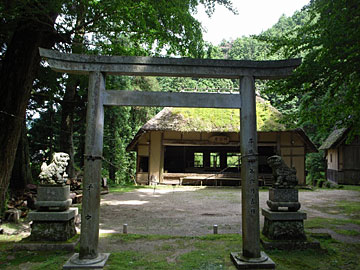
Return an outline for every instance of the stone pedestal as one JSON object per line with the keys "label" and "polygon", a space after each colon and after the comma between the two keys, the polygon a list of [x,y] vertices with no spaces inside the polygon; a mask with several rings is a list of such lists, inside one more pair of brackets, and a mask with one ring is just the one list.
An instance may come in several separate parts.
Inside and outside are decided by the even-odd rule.
{"label": "stone pedestal", "polygon": [[267,202],[268,207],[273,211],[278,211],[280,207],[281,208],[287,208],[287,210],[291,212],[295,212],[299,210],[301,206],[301,205],[298,200],[298,190],[290,188],[283,189],[271,188],[269,190],[269,199]]}
{"label": "stone pedestal", "polygon": [[82,269],[86,270],[93,269],[103,269],[110,255],[110,253],[99,253],[97,257],[93,259],[79,259],[79,253],[75,253],[63,266],[63,269],[72,270]]}
{"label": "stone pedestal", "polygon": [[70,197],[70,185],[40,185],[37,190],[37,200],[35,203],[35,207],[40,211],[64,211],[68,209],[71,205],[72,201]]}
{"label": "stone pedestal", "polygon": [[305,241],[306,237],[304,229],[303,220],[306,219],[306,213],[302,212],[277,212],[266,209],[262,209],[262,214],[265,219],[262,234],[271,240],[300,240]]}
{"label": "stone pedestal", "polygon": [[296,249],[319,248],[319,243],[315,242],[308,242],[306,236],[304,229],[304,221],[307,217],[306,213],[299,211],[301,205],[298,201],[298,190],[291,188],[271,188],[269,191],[269,200],[266,202],[270,209],[262,209],[262,214],[264,217],[264,225],[262,233],[268,240],[261,240],[262,244],[265,249],[286,249],[284,250]]}
{"label": "stone pedestal", "polygon": [[37,200],[35,204],[37,211],[30,212],[28,218],[32,220],[31,229],[31,233],[29,239],[32,241],[66,241],[76,235],[75,218],[78,213],[78,208],[69,208],[71,204],[70,193],[70,185],[43,185],[38,187],[38,191]]}
{"label": "stone pedestal", "polygon": [[263,252],[261,252],[261,256],[258,258],[254,258],[250,259],[248,258],[244,258],[240,252],[231,252],[230,257],[237,269],[275,269],[275,265],[274,261]]}
{"label": "stone pedestal", "polygon": [[65,241],[71,238],[76,235],[75,218],[78,213],[78,208],[71,208],[67,210],[59,212],[45,212],[35,211],[29,213],[29,217],[32,221],[31,228],[31,234],[29,239],[33,241]]}

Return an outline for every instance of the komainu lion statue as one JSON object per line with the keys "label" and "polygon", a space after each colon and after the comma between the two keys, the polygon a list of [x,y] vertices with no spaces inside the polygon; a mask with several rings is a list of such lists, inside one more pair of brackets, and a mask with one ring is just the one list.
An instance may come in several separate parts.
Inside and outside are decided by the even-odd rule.
{"label": "komainu lion statue", "polygon": [[267,161],[270,167],[272,168],[274,184],[273,185],[274,188],[293,188],[298,184],[298,180],[296,176],[296,169],[294,168],[289,168],[285,163],[281,157],[282,156],[280,156],[275,155],[268,158]]}
{"label": "komainu lion statue", "polygon": [[65,171],[68,164],[69,156],[67,153],[59,152],[58,153],[54,153],[52,158],[52,162],[48,165],[44,162],[41,167],[41,172],[39,176],[41,180],[41,184],[64,184],[66,175]]}

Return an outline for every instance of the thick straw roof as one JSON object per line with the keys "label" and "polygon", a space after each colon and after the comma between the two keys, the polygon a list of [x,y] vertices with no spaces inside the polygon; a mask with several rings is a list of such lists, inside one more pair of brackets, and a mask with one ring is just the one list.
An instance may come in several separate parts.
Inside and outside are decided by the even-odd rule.
{"label": "thick straw roof", "polygon": [[[168,131],[191,132],[239,132],[240,128],[240,120],[239,109],[225,109],[203,108],[165,108],[145,124],[141,129],[144,131]],[[256,105],[257,121],[257,131],[281,131],[285,130],[285,126],[280,123],[281,116],[280,112],[270,105],[270,103],[258,97]]]}

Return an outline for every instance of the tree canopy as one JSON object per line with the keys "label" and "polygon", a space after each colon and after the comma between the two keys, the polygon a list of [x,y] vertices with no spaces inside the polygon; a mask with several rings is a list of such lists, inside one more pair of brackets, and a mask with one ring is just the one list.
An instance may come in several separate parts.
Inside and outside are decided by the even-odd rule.
{"label": "tree canopy", "polygon": [[[52,1],[38,0],[32,1],[24,0],[0,1],[0,49],[1,68],[0,87],[0,125],[9,127],[0,136],[0,142],[2,149],[2,154],[0,158],[0,213],[3,209],[20,134],[22,129],[26,109],[34,83],[39,77],[38,72],[40,61],[38,47],[53,48],[67,52],[133,55],[156,54],[165,50],[168,54],[201,56],[203,51],[202,30],[201,25],[193,16],[197,6],[202,3],[210,16],[214,12],[215,3],[223,5],[233,11],[231,0],[177,0],[173,1],[157,0],[134,1],[130,0],[94,0],[90,1],[80,0],[60,0]],[[80,86],[79,79],[69,76],[64,94],[64,85],[59,89],[65,101],[62,107],[63,111],[68,111],[63,120],[72,119],[73,107],[63,108],[68,103],[77,96],[77,90]],[[72,132],[71,125],[66,128],[66,133]],[[70,136],[64,144],[72,144]],[[48,102],[53,99],[48,95]]]}
{"label": "tree canopy", "polygon": [[[0,159],[0,213],[4,202],[19,140],[22,148],[26,149],[26,138],[30,139],[30,153],[35,173],[45,155],[40,151],[45,151],[47,155],[66,146],[74,152],[74,165],[78,171],[83,165],[84,117],[87,94],[87,77],[57,74],[39,62],[38,47],[53,48],[64,52],[111,55],[157,55],[259,60],[272,60],[302,56],[303,61],[292,77],[282,81],[256,82],[257,94],[266,99],[281,112],[286,126],[303,127],[314,142],[320,144],[334,128],[353,126],[355,132],[360,133],[360,28],[360,4],[355,0],[312,0],[309,5],[290,17],[282,16],[275,25],[258,36],[240,37],[233,41],[224,41],[217,47],[203,42],[201,24],[193,17],[199,4],[205,5],[208,15],[213,14],[216,2],[235,12],[230,0],[145,0],[141,1],[123,0],[67,0],[45,1],[14,0],[0,2],[0,125],[7,128],[0,135],[0,144],[2,148]],[[130,180],[134,165],[134,157],[125,153],[125,147],[137,130],[160,109],[130,108],[107,108],[106,115],[104,145],[104,156],[107,161],[103,173],[118,182]],[[153,78],[131,77],[116,78],[108,75],[107,88],[123,88],[151,91],[178,91],[182,90],[201,91],[227,91],[239,88],[238,80],[183,78]],[[40,116],[36,118],[29,117],[25,127],[24,123],[26,108],[28,113]],[[25,133],[29,127],[29,136],[20,136]],[[28,156],[22,152],[19,156]],[[320,154],[317,161],[321,162]]]}
{"label": "tree canopy", "polygon": [[288,100],[298,99],[299,108],[297,116],[301,125],[315,128],[319,136],[316,140],[323,140],[335,126],[339,127],[350,126],[356,127],[356,132],[360,132],[359,122],[360,118],[360,77],[359,73],[360,57],[360,4],[356,1],[336,1],[314,0],[301,11],[304,19],[302,23],[284,30],[278,37],[265,32],[258,38],[269,43],[272,52],[280,52],[286,57],[303,57],[303,62],[292,77],[283,82],[275,83],[270,90],[285,97]]}

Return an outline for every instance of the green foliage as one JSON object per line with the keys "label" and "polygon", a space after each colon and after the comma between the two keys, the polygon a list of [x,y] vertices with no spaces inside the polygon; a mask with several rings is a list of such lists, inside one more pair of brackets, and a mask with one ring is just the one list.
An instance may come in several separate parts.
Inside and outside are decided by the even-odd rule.
{"label": "green foliage", "polygon": [[[204,56],[204,44],[202,40],[202,29],[200,24],[193,16],[199,3],[204,5],[208,14],[212,14],[216,3],[224,6],[235,13],[230,0],[215,0],[137,1],[123,0],[109,1],[80,1],[54,1],[52,10],[56,10],[56,14],[61,18],[55,24],[54,31],[58,36],[56,48],[61,51],[77,53],[112,55],[157,55],[165,52],[169,55],[198,56]],[[73,111],[66,109],[74,124],[73,136],[75,155],[75,167],[80,171],[83,166],[85,123],[85,108],[87,92],[87,78],[71,75],[70,77],[50,71],[49,68],[41,67],[42,71],[35,82],[30,109],[34,114],[39,113],[41,117],[29,121],[32,159],[34,176],[38,176],[41,163],[45,157],[49,159],[52,153],[59,150],[59,137],[72,131],[59,129],[59,120],[67,93],[67,87],[72,84],[77,88],[75,96],[72,100],[74,106]],[[133,181],[135,166],[135,157],[133,153],[126,153],[125,148],[140,126],[152,117],[160,109],[132,107],[134,108],[109,108],[105,111],[104,152],[105,161],[103,168],[103,176],[110,178],[110,184],[129,183]],[[25,1],[16,1],[12,3],[0,3],[0,12],[5,27],[0,28],[1,53],[5,53],[13,28],[21,9],[27,7]],[[118,89],[152,91],[157,91],[161,89],[156,78],[132,77],[118,78],[107,75],[107,89]],[[210,85],[204,80],[204,87],[220,88],[220,85]],[[35,15],[39,10],[29,8],[29,14]],[[41,10],[42,13],[50,10]]]}
{"label": "green foliage", "polygon": [[306,171],[307,169],[306,183],[309,185],[317,186],[320,182],[321,184],[321,179],[324,180],[325,176],[325,163],[324,154],[321,150],[319,153],[310,153],[306,155]]}
{"label": "green foliage", "polygon": [[286,31],[282,35],[274,37],[266,34],[261,35],[260,39],[268,41],[272,48],[271,51],[277,53],[282,52],[285,57],[303,57],[303,63],[296,71],[292,77],[275,85],[282,86],[273,88],[273,92],[286,96],[288,100],[299,99],[299,111],[295,112],[298,116],[300,124],[311,130],[316,129],[316,135],[313,131],[314,141],[323,140],[329,133],[334,126],[356,126],[355,132],[359,133],[359,126],[360,110],[359,112],[360,88],[359,63],[360,49],[358,45],[360,41],[360,31],[358,26],[360,22],[360,7],[357,1],[336,1],[314,0],[300,13],[304,14],[302,23]]}

